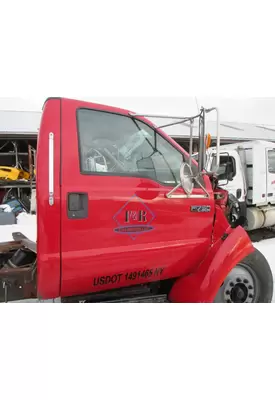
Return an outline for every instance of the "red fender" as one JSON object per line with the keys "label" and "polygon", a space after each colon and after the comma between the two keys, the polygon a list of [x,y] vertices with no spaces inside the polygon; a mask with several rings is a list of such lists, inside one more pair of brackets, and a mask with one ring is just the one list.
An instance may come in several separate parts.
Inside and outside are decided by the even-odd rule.
{"label": "red fender", "polygon": [[228,235],[226,239],[220,239],[215,242],[210,249],[206,257],[195,272],[187,276],[178,279],[173,286],[169,294],[169,299],[171,302],[186,303],[208,303],[213,301],[221,285],[230,271],[243,259],[255,250],[245,230],[240,226],[235,229],[228,228],[227,233]]}

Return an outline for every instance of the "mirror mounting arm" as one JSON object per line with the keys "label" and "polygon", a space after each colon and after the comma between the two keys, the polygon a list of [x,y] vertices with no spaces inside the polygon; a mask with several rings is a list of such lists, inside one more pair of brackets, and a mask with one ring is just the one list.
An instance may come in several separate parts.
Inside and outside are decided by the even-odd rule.
{"label": "mirror mounting arm", "polygon": [[200,195],[184,194],[173,195],[174,192],[181,187],[181,184],[179,184],[169,192],[166,195],[166,197],[170,199],[171,198],[209,198],[210,196],[206,189],[201,184],[196,178],[194,178],[198,184],[204,192],[205,193],[204,195]]}
{"label": "mirror mounting arm", "polygon": [[[168,198],[172,198],[173,193],[178,189],[183,186],[181,184],[180,182],[178,185],[174,187],[171,191],[166,194],[167,199]],[[187,195],[186,195],[186,196],[190,197]]]}
{"label": "mirror mounting arm", "polygon": [[211,197],[210,196],[208,192],[207,191],[199,181],[197,178],[194,178],[196,182],[204,192],[207,198]]}

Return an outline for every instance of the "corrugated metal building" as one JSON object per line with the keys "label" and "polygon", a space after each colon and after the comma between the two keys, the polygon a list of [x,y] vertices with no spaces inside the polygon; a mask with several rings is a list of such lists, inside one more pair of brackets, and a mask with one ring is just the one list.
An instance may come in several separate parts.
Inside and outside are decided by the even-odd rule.
{"label": "corrugated metal building", "polygon": [[39,129],[41,117],[41,112],[29,111],[6,111],[0,110],[0,133],[1,137],[22,137],[22,136],[26,137],[33,136],[37,135]]}
{"label": "corrugated metal building", "polygon": [[[275,126],[255,125],[244,123],[225,122],[221,120],[220,125],[220,132],[221,144],[226,144],[243,141],[252,140],[266,140],[275,142]],[[168,135],[172,137],[187,150],[189,150],[190,125],[186,124],[180,124],[164,128],[163,129]],[[207,121],[206,128],[206,133],[210,133],[212,137],[212,143],[215,144],[216,132],[216,121]],[[155,119],[155,118],[151,120],[158,126],[169,124],[173,120]],[[198,137],[198,126],[195,122],[193,129],[194,138]],[[194,141],[194,151],[196,151],[196,139]]]}
{"label": "corrugated metal building", "polygon": [[[31,111],[0,111],[0,135],[3,137],[35,137],[38,133],[41,117],[41,112]],[[220,128],[221,143],[231,143],[236,141],[255,140],[257,139],[268,140],[275,142],[275,126],[260,126],[243,123],[238,123],[226,122],[222,121]],[[164,131],[172,137],[185,148],[188,149],[189,137],[189,126],[185,125],[175,125],[175,126],[164,128]],[[215,121],[207,121],[206,132],[211,134],[214,143],[216,135],[216,125]],[[172,120],[156,119],[151,120],[157,125],[162,125],[166,123],[172,122]],[[194,127],[194,137],[198,136],[198,129],[196,125]]]}

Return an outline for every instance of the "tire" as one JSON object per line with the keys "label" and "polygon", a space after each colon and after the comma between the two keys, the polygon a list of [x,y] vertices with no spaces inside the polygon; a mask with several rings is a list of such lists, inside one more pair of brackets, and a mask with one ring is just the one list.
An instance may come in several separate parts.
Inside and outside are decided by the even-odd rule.
{"label": "tire", "polygon": [[254,252],[249,255],[240,262],[228,275],[219,290],[214,301],[217,303],[271,303],[273,296],[273,277],[271,269],[264,255],[258,250],[254,248]]}

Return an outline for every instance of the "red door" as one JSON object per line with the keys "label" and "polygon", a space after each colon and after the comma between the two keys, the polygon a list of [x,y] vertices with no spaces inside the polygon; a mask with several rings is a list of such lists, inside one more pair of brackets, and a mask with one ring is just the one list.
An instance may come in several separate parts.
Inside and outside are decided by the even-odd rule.
{"label": "red door", "polygon": [[[103,106],[70,100],[62,100],[61,191],[62,206],[61,229],[62,278],[61,287],[61,297],[138,284],[150,280],[165,279],[182,275],[195,268],[205,255],[210,244],[213,223],[214,205],[212,191],[210,199],[188,198],[169,199],[165,196],[179,180],[179,170],[184,156],[180,147],[162,134],[153,130],[148,124],[131,118],[127,111]],[[203,213],[198,213],[198,206],[206,206]],[[196,188],[195,194],[203,194],[202,189]],[[211,191],[208,178],[206,178],[206,188]],[[179,189],[177,193],[183,194],[183,190]]]}

